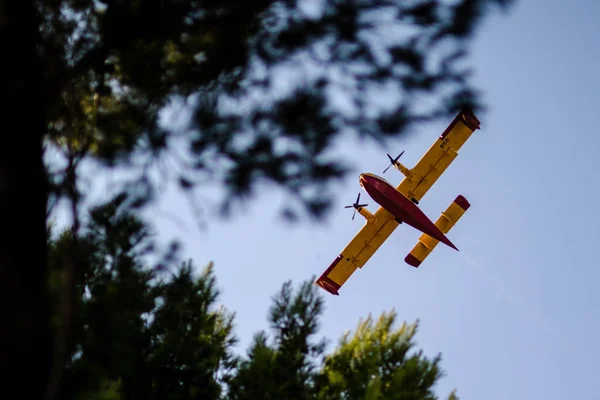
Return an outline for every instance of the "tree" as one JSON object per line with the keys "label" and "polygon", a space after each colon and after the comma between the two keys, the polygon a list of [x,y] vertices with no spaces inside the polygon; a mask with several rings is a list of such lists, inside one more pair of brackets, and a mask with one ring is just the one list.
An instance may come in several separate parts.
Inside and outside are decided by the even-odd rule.
{"label": "tree", "polygon": [[[222,210],[228,210],[234,199],[248,199],[256,185],[266,180],[284,189],[312,216],[323,216],[328,207],[327,183],[344,175],[345,167],[330,151],[337,137],[347,131],[379,141],[403,133],[413,124],[452,113],[461,105],[477,105],[478,97],[460,63],[468,53],[466,49],[476,26],[492,5],[508,6],[511,0],[461,0],[451,3],[435,1],[363,0],[321,2],[317,9],[302,1],[160,1],[25,0],[6,3],[0,11],[1,50],[7,61],[2,66],[7,138],[0,151],[0,218],[3,222],[0,249],[0,292],[6,320],[2,332],[2,368],[15,372],[15,378],[6,380],[24,389],[23,397],[39,397],[49,380],[48,398],[52,400],[66,354],[74,302],[75,268],[79,265],[78,234],[83,194],[79,187],[79,167],[84,160],[96,160],[113,167],[129,167],[139,175],[135,185],[123,185],[123,190],[136,191],[140,203],[151,201],[154,188],[147,171],[160,158],[175,157],[181,168],[170,168],[185,189],[197,187],[208,180],[226,189]],[[48,269],[45,204],[63,197],[70,199],[73,218],[73,240],[65,274],[61,312],[51,333],[47,296]],[[181,132],[170,131],[159,123],[159,113],[175,98],[195,97],[193,124]],[[64,165],[44,159],[43,147],[64,151]],[[390,103],[380,107],[372,100],[372,93],[390,92]],[[291,218],[299,214],[292,205],[283,214]],[[176,157],[177,152],[180,143],[187,156]],[[346,108],[339,105],[340,97],[348,100]],[[47,371],[54,353],[52,375]],[[21,246],[27,236],[27,255]],[[281,87],[282,75],[289,88]]]}
{"label": "tree", "polygon": [[[20,389],[20,395],[26,398],[41,398],[45,391],[45,385],[51,360],[50,310],[48,306],[47,287],[46,208],[47,184],[42,158],[42,136],[45,130],[45,106],[42,91],[42,63],[35,50],[39,42],[37,22],[31,0],[3,2],[0,11],[0,51],[2,55],[0,92],[3,100],[3,142],[0,150],[0,237],[0,298],[2,321],[0,329],[0,367],[5,373],[6,390],[12,387]],[[24,110],[28,111],[26,117],[18,118]]]}
{"label": "tree", "polygon": [[[492,5],[509,6],[511,0],[462,0],[457,2],[381,0],[323,1],[235,1],[206,2],[110,1],[103,2],[60,0],[37,4],[44,17],[41,24],[43,40],[41,47],[47,64],[45,92],[49,105],[47,137],[66,152],[67,172],[85,156],[113,166],[130,166],[140,173],[137,189],[143,188],[145,197],[150,197],[153,187],[148,180],[148,166],[158,159],[172,158],[178,167],[169,169],[185,190],[215,182],[225,189],[222,211],[229,210],[234,200],[248,198],[256,185],[266,180],[282,188],[312,216],[323,216],[330,203],[326,183],[343,176],[347,168],[331,151],[333,145],[342,133],[351,133],[380,142],[399,135],[418,123],[454,114],[461,106],[480,107],[480,98],[468,80],[469,70],[461,64],[468,53],[468,44],[477,25]],[[193,123],[178,133],[159,124],[159,114],[173,99],[192,98]],[[297,207],[288,206],[283,214],[291,218],[298,214]],[[376,104],[383,91],[390,100],[384,104]]]}
{"label": "tree", "polygon": [[[175,271],[169,272],[174,259],[159,268],[150,264],[145,256],[152,241],[150,227],[133,214],[121,196],[93,210],[83,226],[78,243],[81,265],[77,270],[73,333],[68,348],[69,360],[58,392],[61,399],[107,399],[122,400],[145,399],[263,399],[334,400],[363,398],[372,399],[437,399],[432,389],[442,375],[439,355],[432,360],[413,350],[417,323],[393,327],[398,315],[393,310],[380,316],[376,322],[369,316],[359,323],[353,336],[346,333],[331,353],[325,354],[326,340],[317,335],[325,303],[319,289],[309,281],[303,282],[295,289],[290,281],[284,283],[274,297],[268,315],[269,329],[256,333],[245,357],[235,356],[232,348],[236,341],[233,330],[234,316],[223,307],[217,307],[219,293],[211,264],[198,273],[190,261],[179,264]],[[64,256],[68,257],[73,239],[73,230],[67,230],[50,240],[51,284],[54,303],[58,305],[64,276]]]}
{"label": "tree", "polygon": [[[264,22],[250,42],[249,63],[245,74],[233,85],[222,86],[208,94],[202,93],[197,100],[191,144],[193,169],[180,180],[185,188],[193,186],[194,177],[201,175],[199,181],[214,180],[225,183],[226,195],[222,209],[227,212],[235,199],[249,199],[258,183],[271,182],[291,193],[290,204],[298,199],[310,216],[323,217],[331,202],[328,183],[343,176],[348,169],[343,162],[349,155],[337,155],[331,150],[339,136],[351,134],[380,143],[391,137],[398,137],[415,125],[455,114],[462,107],[480,108],[482,104],[476,89],[469,84],[470,71],[461,64],[468,54],[468,43],[481,19],[492,5],[508,6],[512,1],[467,0],[458,2],[385,0],[334,0],[321,2],[293,1],[276,2],[264,12]],[[295,207],[285,206],[283,215],[291,219],[297,218]]]}
{"label": "tree", "polygon": [[[441,359],[440,354],[431,360],[424,356],[422,351],[414,352],[414,337],[417,332],[418,321],[412,324],[403,323],[399,328],[394,327],[397,317],[395,310],[381,314],[375,322],[371,315],[359,323],[352,338],[347,332],[330,354],[325,354],[325,340],[315,338],[323,308],[322,299],[315,286],[308,282],[301,284],[296,294],[292,292],[291,282],[286,282],[274,300],[269,316],[273,338],[269,341],[265,332],[258,333],[251,345],[246,358],[241,361],[233,378],[229,383],[227,399],[241,400],[258,398],[271,399],[305,399],[332,400],[355,399],[384,400],[393,399],[430,400],[438,399],[432,389],[443,374],[439,366]],[[449,395],[448,400],[459,400],[454,391]]]}
{"label": "tree", "polygon": [[[130,399],[216,399],[220,397],[221,383],[233,363],[231,348],[235,340],[232,334],[232,316],[215,305],[219,293],[216,287],[214,273],[210,265],[197,275],[191,262],[184,262],[172,273],[148,264],[145,255],[153,244],[149,226],[132,214],[124,196],[119,196],[112,201],[92,210],[89,220],[78,241],[80,258],[76,279],[76,291],[72,335],[69,343],[66,370],[58,391],[60,399],[86,399],[90,397]],[[55,303],[59,305],[65,269],[64,257],[69,258],[73,233],[69,229],[51,242],[52,285]]]}
{"label": "tree", "polygon": [[318,319],[323,310],[323,300],[311,282],[304,282],[295,295],[290,281],[286,282],[274,299],[269,314],[272,336],[270,341],[265,330],[256,334],[248,352],[248,358],[241,361],[235,375],[229,383],[227,398],[233,400],[247,400],[261,398],[268,400],[284,399],[297,400],[314,399],[314,391],[312,383],[317,367],[318,357],[322,354],[325,342],[313,340],[318,328]]}
{"label": "tree", "polygon": [[[348,332],[343,337],[338,346],[325,360],[319,384],[319,398],[325,400],[358,399],[397,399],[432,400],[437,398],[433,392],[433,387],[443,375],[439,365],[441,358],[439,354],[431,361],[420,351],[409,355],[414,346],[413,339],[418,329],[418,321],[412,324],[403,323],[398,329],[393,327],[398,315],[394,310],[387,313],[383,312],[375,322],[371,315],[359,323],[352,338]],[[459,400],[453,391],[449,396],[448,400]]]}

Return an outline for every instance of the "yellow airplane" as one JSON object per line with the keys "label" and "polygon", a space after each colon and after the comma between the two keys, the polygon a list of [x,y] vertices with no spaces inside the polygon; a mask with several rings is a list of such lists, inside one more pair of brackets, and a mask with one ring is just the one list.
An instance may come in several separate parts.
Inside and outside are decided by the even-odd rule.
{"label": "yellow airplane", "polygon": [[420,200],[458,155],[458,151],[476,129],[480,129],[480,122],[471,110],[463,109],[455,118],[414,167],[410,170],[398,161],[403,152],[394,159],[388,154],[390,164],[406,176],[396,188],[379,176],[368,173],[361,174],[359,178],[360,185],[380,206],[374,214],[366,209],[367,204],[360,204],[360,191],[355,203],[345,208],[355,208],[352,220],[357,210],[366,220],[363,227],[315,283],[333,295],[339,295],[339,289],[347,281],[357,268],[362,268],[398,225],[404,222],[422,232],[417,244],[405,258],[405,263],[417,268],[440,242],[458,250],[445,235],[457,222],[471,205],[461,194],[456,198],[434,223],[422,212],[418,206]]}

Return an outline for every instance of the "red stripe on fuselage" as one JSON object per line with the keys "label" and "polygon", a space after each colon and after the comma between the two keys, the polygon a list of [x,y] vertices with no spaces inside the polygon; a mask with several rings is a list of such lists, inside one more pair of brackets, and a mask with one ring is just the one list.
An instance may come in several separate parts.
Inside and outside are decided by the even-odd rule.
{"label": "red stripe on fuselage", "polygon": [[459,250],[452,243],[419,208],[419,207],[388,183],[384,179],[371,174],[362,174],[360,177],[360,184],[370,196],[375,201],[399,220],[406,223],[424,233],[456,250]]}

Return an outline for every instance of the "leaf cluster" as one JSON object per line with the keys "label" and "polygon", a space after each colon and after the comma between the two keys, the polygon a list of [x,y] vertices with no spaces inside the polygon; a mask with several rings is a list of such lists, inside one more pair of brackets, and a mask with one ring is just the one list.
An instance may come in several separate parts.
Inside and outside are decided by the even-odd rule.
{"label": "leaf cluster", "polygon": [[[299,214],[293,202],[298,200],[303,210],[316,217],[323,216],[332,200],[327,184],[343,177],[349,166],[332,151],[337,140],[350,134],[383,143],[425,122],[450,116],[463,106],[481,107],[480,97],[468,79],[471,71],[465,64],[469,43],[478,24],[493,6],[508,7],[512,0],[462,0],[451,2],[433,0],[269,1],[183,1],[131,0],[127,1],[56,0],[37,2],[43,40],[40,49],[45,61],[45,84],[48,142],[72,155],[100,160],[107,165],[133,167],[146,179],[149,166],[166,156],[175,162],[167,168],[184,189],[203,188],[210,181],[226,189],[221,208],[226,214],[236,200],[247,200],[264,181],[287,191],[291,200],[283,211],[291,219]],[[160,114],[179,98],[189,99],[186,109],[192,116],[190,123],[177,130],[161,123]]]}

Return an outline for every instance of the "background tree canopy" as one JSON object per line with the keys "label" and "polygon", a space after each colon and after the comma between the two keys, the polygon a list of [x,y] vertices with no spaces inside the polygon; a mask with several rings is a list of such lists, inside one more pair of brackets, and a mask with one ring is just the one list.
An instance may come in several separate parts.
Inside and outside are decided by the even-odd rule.
{"label": "background tree canopy", "polygon": [[[66,399],[291,399],[320,400],[349,399],[435,399],[434,386],[442,374],[439,355],[432,360],[413,348],[418,323],[395,326],[397,315],[393,309],[375,319],[369,316],[358,324],[353,335],[346,333],[330,353],[326,353],[326,339],[318,337],[319,322],[324,309],[323,295],[311,281],[302,282],[296,289],[287,281],[274,296],[268,315],[269,330],[257,332],[244,357],[234,354],[234,314],[219,304],[219,292],[211,264],[197,274],[190,260],[167,272],[160,272],[144,261],[148,245],[153,239],[148,226],[130,211],[120,197],[93,210],[79,238],[81,267],[77,271],[72,333],[68,348],[68,360],[57,398]],[[60,279],[73,238],[72,231],[68,230],[52,238],[49,245],[52,297],[57,305],[62,294]]]}
{"label": "background tree canopy", "polygon": [[[463,63],[472,32],[491,5],[508,5],[508,0],[430,1],[243,1],[195,2],[121,1],[97,2],[64,0],[37,4],[42,16],[42,38],[48,100],[48,137],[76,159],[89,155],[110,165],[141,164],[145,166],[163,156],[173,158],[178,168],[170,168],[185,189],[215,181],[227,190],[222,203],[226,211],[233,200],[249,196],[257,183],[267,180],[289,192],[311,215],[320,216],[330,203],[326,183],[343,175],[345,168],[339,157],[332,153],[334,140],[344,132],[380,141],[405,132],[413,124],[454,114],[461,106],[480,107],[476,90],[469,84],[469,68]],[[174,99],[188,98],[194,122],[176,132],[159,124],[159,112]],[[147,186],[143,196],[147,198],[152,187]],[[292,207],[284,215],[294,216]],[[147,168],[140,169],[144,179]]]}
{"label": "background tree canopy", "polygon": [[[302,211],[322,218],[330,201],[327,183],[344,175],[345,166],[335,154],[334,141],[346,133],[379,141],[402,134],[414,124],[453,114],[464,104],[477,108],[482,102],[469,81],[468,45],[480,20],[495,6],[507,7],[510,0],[404,1],[397,0],[305,1],[226,1],[22,0],[2,3],[0,19],[2,92],[4,96],[6,141],[0,149],[0,215],[4,239],[0,243],[0,289],[4,320],[0,330],[2,362],[10,386],[21,388],[23,397],[40,398],[50,381],[49,398],[59,389],[62,367],[81,333],[70,328],[91,261],[81,257],[104,233],[79,239],[85,192],[79,187],[82,161],[95,161],[136,174],[134,182],[122,182],[129,201],[138,206],[148,203],[156,190],[148,171],[166,158],[175,164],[167,170],[186,189],[202,188],[210,182],[223,189],[222,210],[227,211],[235,200],[250,198],[256,185],[266,181],[286,191],[298,205],[282,211],[290,218]],[[49,272],[47,219],[53,212],[52,206],[61,198],[69,199],[73,218],[72,241],[62,242],[62,259],[60,311],[52,322],[48,288]],[[187,99],[193,122],[177,129],[159,124],[161,111],[177,99]],[[96,290],[85,307],[102,307],[96,301],[114,302],[114,283],[101,286],[101,272]],[[95,377],[114,392],[117,385],[131,391],[136,382],[115,381],[116,372]],[[99,352],[93,367],[112,363],[113,351],[94,350],[95,343],[84,342],[88,353]],[[132,328],[143,323],[133,317],[117,328],[132,331],[113,333],[141,337]],[[183,271],[181,286],[188,288],[198,284]],[[140,276],[131,291],[142,293],[147,285]],[[152,306],[139,297],[136,314]],[[114,262],[128,253],[123,249],[111,254]],[[44,157],[52,150],[61,152],[62,158]],[[216,322],[193,321],[208,329]],[[134,230],[119,232],[133,241]],[[168,322],[162,322],[163,336],[168,337]],[[82,371],[92,367],[72,361]],[[164,310],[166,321],[175,310]]]}

